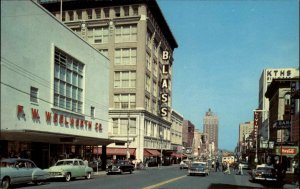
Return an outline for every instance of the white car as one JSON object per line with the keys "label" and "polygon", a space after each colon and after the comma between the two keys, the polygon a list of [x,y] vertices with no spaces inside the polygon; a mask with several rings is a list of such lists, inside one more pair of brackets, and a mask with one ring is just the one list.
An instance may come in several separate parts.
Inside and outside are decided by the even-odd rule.
{"label": "white car", "polygon": [[191,163],[191,160],[185,159],[186,160],[182,160],[180,163],[180,169],[188,169]]}
{"label": "white car", "polygon": [[239,168],[242,169],[249,169],[249,166],[247,162],[246,162],[243,161],[239,163]]}
{"label": "white car", "polygon": [[84,161],[80,159],[62,159],[64,160],[59,160],[55,165],[51,167],[47,170],[49,174],[49,178],[64,178],[66,182],[68,182],[72,179],[71,178],[81,177],[85,177],[86,179],[90,179],[93,171],[93,169],[87,165],[85,165]]}
{"label": "white car", "polygon": [[32,182],[36,184],[38,184],[41,182],[45,181],[48,177],[48,173],[45,171],[37,167],[34,162],[28,159],[9,158],[7,159],[2,159],[0,162],[0,173],[1,187],[2,189],[6,189],[15,184],[28,183]]}

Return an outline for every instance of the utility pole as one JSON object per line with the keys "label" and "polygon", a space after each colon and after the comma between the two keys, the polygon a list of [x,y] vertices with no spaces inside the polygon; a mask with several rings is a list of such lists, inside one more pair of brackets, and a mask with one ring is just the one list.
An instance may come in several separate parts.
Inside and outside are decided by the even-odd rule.
{"label": "utility pole", "polygon": [[129,149],[129,126],[130,122],[129,124],[130,118],[129,111],[128,113],[128,117],[127,132],[127,148],[126,159],[128,160],[130,158]]}

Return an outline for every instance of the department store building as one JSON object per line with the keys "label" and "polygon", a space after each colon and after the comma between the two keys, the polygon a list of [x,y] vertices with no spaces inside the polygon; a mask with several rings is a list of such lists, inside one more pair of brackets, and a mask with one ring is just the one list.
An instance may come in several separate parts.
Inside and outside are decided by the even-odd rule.
{"label": "department store building", "polygon": [[110,62],[105,56],[58,20],[40,5],[32,1],[1,1],[1,133],[0,148],[1,158],[8,157],[20,157],[33,159],[40,168],[48,168],[56,159],[77,157],[84,158],[91,158],[93,147],[100,145],[105,146],[115,141],[108,139],[108,132],[109,118],[108,114],[109,100],[109,74]]}

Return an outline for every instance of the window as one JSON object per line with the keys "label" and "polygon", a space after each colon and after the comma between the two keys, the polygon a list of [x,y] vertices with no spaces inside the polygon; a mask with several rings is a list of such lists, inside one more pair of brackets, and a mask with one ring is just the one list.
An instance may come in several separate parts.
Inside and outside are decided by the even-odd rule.
{"label": "window", "polygon": [[95,28],[89,28],[87,34],[88,42],[93,44],[97,44],[97,43],[99,44],[108,43],[109,34],[108,29],[108,27],[99,27]]}
{"label": "window", "polygon": [[96,19],[100,19],[101,17],[101,9],[95,9],[95,11]]}
{"label": "window", "polygon": [[105,18],[109,18],[109,8],[104,8],[103,11],[104,9],[104,14]]}
{"label": "window", "polygon": [[151,58],[149,54],[147,52],[146,55],[146,65],[148,70],[151,71]]}
{"label": "window", "polygon": [[65,21],[65,13],[67,12],[62,12],[62,18],[61,16],[62,21]]}
{"label": "window", "polygon": [[151,82],[150,78],[147,74],[146,76],[145,80],[146,90],[146,91],[150,92]]}
{"label": "window", "polygon": [[145,97],[145,107],[147,111],[150,111],[150,99],[147,97]]}
{"label": "window", "polygon": [[99,49],[100,52],[106,57],[108,57],[108,49]]}
{"label": "window", "polygon": [[120,17],[120,7],[115,7],[114,9],[115,13],[115,17]]}
{"label": "window", "polygon": [[133,15],[136,16],[138,15],[138,6],[132,6],[133,11]]}
{"label": "window", "polygon": [[95,107],[91,106],[91,118],[94,118],[95,116]]}
{"label": "window", "polygon": [[121,26],[116,26],[115,29],[115,40],[118,44],[118,42],[122,42],[137,41],[137,25],[123,25]]}
{"label": "window", "polygon": [[129,133],[132,134],[136,134],[136,119],[134,118],[130,118],[129,121]]}
{"label": "window", "polygon": [[69,16],[69,20],[72,21],[74,20],[74,15],[73,11],[70,11],[68,12]]}
{"label": "window", "polygon": [[84,66],[83,64],[67,54],[56,48],[55,50],[54,83],[54,106],[58,107],[79,113],[82,113],[82,101],[83,87],[82,89],[83,71]]}
{"label": "window", "polygon": [[77,10],[76,12],[77,14],[77,18],[78,20],[82,20],[82,11],[81,10]]}
{"label": "window", "polygon": [[116,49],[115,52],[115,64],[122,65],[136,65],[136,49],[134,48],[126,48],[122,49]]}
{"label": "window", "polygon": [[129,16],[129,6],[124,6],[123,8],[124,12],[124,16]]}
{"label": "window", "polygon": [[33,102],[38,103],[38,88],[32,87],[30,89],[30,101]]}
{"label": "window", "polygon": [[113,119],[113,134],[118,134],[118,119]]}
{"label": "window", "polygon": [[136,76],[136,72],[134,71],[116,71],[114,77],[114,87],[117,88],[135,88]]}
{"label": "window", "polygon": [[136,103],[135,100],[136,102],[135,94],[115,94],[114,97],[114,106],[115,108],[126,109],[134,108],[136,107]]}
{"label": "window", "polygon": [[92,9],[88,9],[87,12],[87,17],[88,19],[92,19]]}

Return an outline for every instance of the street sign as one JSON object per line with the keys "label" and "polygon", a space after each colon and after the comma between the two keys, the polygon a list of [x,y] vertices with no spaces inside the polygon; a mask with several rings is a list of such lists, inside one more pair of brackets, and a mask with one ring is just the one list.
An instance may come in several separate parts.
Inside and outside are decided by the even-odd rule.
{"label": "street sign", "polygon": [[273,123],[273,128],[278,129],[290,129],[291,127],[291,120],[278,120]]}

